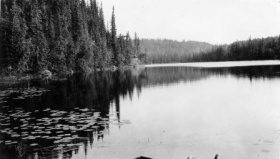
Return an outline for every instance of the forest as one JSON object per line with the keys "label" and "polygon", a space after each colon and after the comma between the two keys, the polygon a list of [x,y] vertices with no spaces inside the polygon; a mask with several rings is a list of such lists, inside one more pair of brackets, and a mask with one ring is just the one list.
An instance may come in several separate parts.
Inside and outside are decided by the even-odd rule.
{"label": "forest", "polygon": [[210,44],[205,42],[187,41],[180,41],[182,42],[172,40],[162,39],[141,39],[140,42],[140,46],[141,52],[145,53],[146,57],[145,56],[146,63],[160,63],[181,62],[189,62],[194,53],[195,54],[199,53],[203,51],[209,50],[214,46]]}
{"label": "forest", "polygon": [[250,38],[245,41],[237,41],[231,44],[227,45],[212,45],[207,43],[190,41],[184,42],[185,41],[180,42],[171,40],[152,40],[142,39],[140,47],[142,52],[146,52],[146,63],[165,63],[188,62],[197,62],[220,61],[234,61],[257,60],[276,60],[280,59],[280,35],[275,37],[271,37],[255,39]]}
{"label": "forest", "polygon": [[253,39],[249,38],[248,40],[244,41],[238,41],[233,43],[229,45],[222,45],[214,47],[210,50],[194,55],[191,59],[191,61],[197,61],[195,62],[204,61],[235,61],[256,60],[279,60],[280,58],[280,36],[276,36],[278,37],[270,37],[257,39]]}
{"label": "forest", "polygon": [[105,26],[102,4],[98,4],[96,0],[84,1],[86,0],[1,0],[0,25],[0,74],[7,74],[36,73],[43,70],[49,70],[54,73],[63,74],[71,72],[90,72],[93,70],[104,70],[114,66],[117,67],[129,66],[132,59],[137,58],[140,54],[140,40],[135,32],[133,40],[128,33],[125,35],[117,34],[114,10],[113,7],[110,26]]}
{"label": "forest", "polygon": [[95,0],[1,0],[0,25],[0,74],[4,75],[11,74],[36,73],[45,70],[49,70],[54,73],[61,74],[67,74],[73,72],[90,72],[94,70],[106,70],[113,67],[119,68],[141,62],[146,63],[196,62],[215,61],[267,60],[274,59],[280,59],[280,37],[272,37],[257,39],[249,39],[245,41],[238,41],[228,45],[212,45],[206,42],[186,41],[177,41],[162,39],[140,39],[135,32],[132,39],[129,33],[122,35],[117,33],[116,20],[113,7],[112,11],[112,15],[109,26],[106,26],[103,11],[102,5]]}

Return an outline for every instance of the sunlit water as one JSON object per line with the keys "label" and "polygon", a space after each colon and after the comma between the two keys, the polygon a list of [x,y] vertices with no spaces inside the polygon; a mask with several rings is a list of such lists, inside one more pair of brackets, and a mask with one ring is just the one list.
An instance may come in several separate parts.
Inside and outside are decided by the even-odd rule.
{"label": "sunlit water", "polygon": [[65,158],[82,159],[86,158],[107,159],[129,159],[140,156],[145,156],[160,159],[186,159],[189,155],[201,159],[213,158],[217,153],[221,159],[279,159],[280,155],[280,70],[280,66],[260,66],[256,67],[211,68],[162,67],[110,73],[85,75],[76,75],[65,81],[48,82],[44,81],[32,81],[1,88],[0,98],[1,102],[0,113],[1,130],[0,135],[0,158]]}

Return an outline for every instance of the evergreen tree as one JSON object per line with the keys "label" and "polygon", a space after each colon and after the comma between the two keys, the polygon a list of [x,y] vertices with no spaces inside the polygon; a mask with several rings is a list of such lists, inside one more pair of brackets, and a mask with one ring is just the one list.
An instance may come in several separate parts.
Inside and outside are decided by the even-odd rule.
{"label": "evergreen tree", "polygon": [[131,39],[124,36],[117,36],[117,31],[115,23],[115,14],[113,9],[111,24],[111,29],[106,29],[102,4],[100,8],[97,4],[96,0],[90,0],[88,5],[86,0],[5,0],[1,2],[0,36],[1,34],[0,53],[0,60],[3,70],[7,70],[12,67],[10,70],[22,72],[30,71],[35,72],[47,69],[53,72],[61,73],[74,70],[77,71],[87,71],[107,68],[113,65],[118,66],[128,65],[132,52],[132,44]]}
{"label": "evergreen tree", "polygon": [[124,66],[125,60],[125,54],[126,48],[125,37],[121,35],[119,35],[117,43],[118,49],[119,53],[118,51],[117,58],[118,65],[116,66]]}
{"label": "evergreen tree", "polygon": [[133,57],[133,50],[132,41],[130,37],[129,32],[126,34],[125,45],[124,56],[125,58],[124,65],[130,65],[132,57]]}
{"label": "evergreen tree", "polygon": [[46,69],[48,65],[49,67],[49,63],[47,60],[48,54],[49,52],[46,39],[43,32],[42,19],[42,14],[38,7],[38,5],[37,0],[34,0],[33,5],[32,3],[31,20],[30,28],[29,28],[31,33],[30,37],[32,38],[31,43],[32,43],[31,50],[31,62],[30,64],[32,68],[34,68],[35,71],[40,71],[38,70]]}
{"label": "evergreen tree", "polygon": [[134,41],[134,57],[138,57],[140,53],[140,40],[135,32]]}
{"label": "evergreen tree", "polygon": [[22,11],[14,2],[14,4],[12,8],[12,28],[11,45],[12,49],[10,53],[11,57],[9,63],[10,61],[10,66],[12,66],[14,68],[18,68],[17,72],[18,71],[23,72],[27,70],[28,70],[29,51],[26,51],[29,45],[27,43],[29,42],[25,38],[27,31],[27,27],[25,23],[25,19],[21,17],[23,16]]}
{"label": "evergreen tree", "polygon": [[102,68],[108,67],[110,64],[111,58],[109,53],[107,49],[106,30],[105,26],[104,15],[102,5],[101,3],[101,6],[99,14],[99,24],[100,28],[99,26],[100,38],[101,38],[100,41],[100,48],[102,59],[99,61],[101,61],[100,66]]}
{"label": "evergreen tree", "polygon": [[72,10],[71,14],[72,18],[71,17],[72,21],[72,31],[73,41],[77,44],[82,36],[82,17],[80,8],[79,4],[79,0],[73,0],[72,9],[70,10]]}
{"label": "evergreen tree", "polygon": [[113,8],[111,22],[111,39],[110,44],[112,49],[113,57],[113,64],[117,66],[119,66],[118,55],[119,52],[118,47],[119,47],[117,43],[117,33],[115,21],[115,15],[114,11],[115,13],[114,6]]}

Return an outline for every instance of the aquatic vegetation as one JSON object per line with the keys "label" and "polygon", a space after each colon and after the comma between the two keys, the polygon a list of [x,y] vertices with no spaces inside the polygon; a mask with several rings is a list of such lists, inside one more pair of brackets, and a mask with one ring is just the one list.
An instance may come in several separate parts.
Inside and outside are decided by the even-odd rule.
{"label": "aquatic vegetation", "polygon": [[[0,104],[7,103],[6,99],[9,98],[11,98],[15,100],[23,100],[29,98],[37,97],[41,96],[46,92],[47,92],[51,91],[43,88],[38,88],[32,87],[30,88],[9,88],[5,90],[1,91],[0,92]],[[23,108],[17,108],[17,110],[21,110]],[[7,105],[5,108],[8,107]]]}
{"label": "aquatic vegetation", "polygon": [[[18,154],[21,157],[25,155],[29,155],[35,153],[52,156],[54,152],[59,153],[78,149],[81,145],[90,140],[103,138],[105,134],[109,134],[108,128],[109,124],[118,125],[129,124],[129,121],[122,121],[116,120],[116,114],[119,112],[114,112],[106,114],[93,109],[77,107],[69,111],[59,110],[54,110],[51,108],[37,109],[33,111],[26,111],[25,108],[8,105],[1,106],[0,119],[0,144],[3,149],[11,150],[14,149]],[[45,89],[40,89],[33,88],[22,90],[11,89],[5,90],[0,92],[0,97],[8,98],[15,101],[20,100],[24,100],[31,97],[44,95],[42,93],[49,91]]]}

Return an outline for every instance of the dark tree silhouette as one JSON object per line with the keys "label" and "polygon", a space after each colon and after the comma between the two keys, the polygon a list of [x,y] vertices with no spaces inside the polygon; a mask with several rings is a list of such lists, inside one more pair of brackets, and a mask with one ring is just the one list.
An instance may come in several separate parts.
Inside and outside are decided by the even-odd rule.
{"label": "dark tree silhouette", "polygon": [[100,7],[95,0],[85,1],[87,0],[1,0],[0,34],[1,38],[0,51],[1,73],[12,73],[37,72],[46,69],[60,74],[75,71],[83,71],[100,70],[105,69],[113,65],[120,67],[125,65],[129,65],[135,49],[133,43],[130,38],[126,38],[122,35],[117,36],[117,30],[115,22],[115,14],[113,9],[111,23],[111,29],[106,29],[102,6]]}

